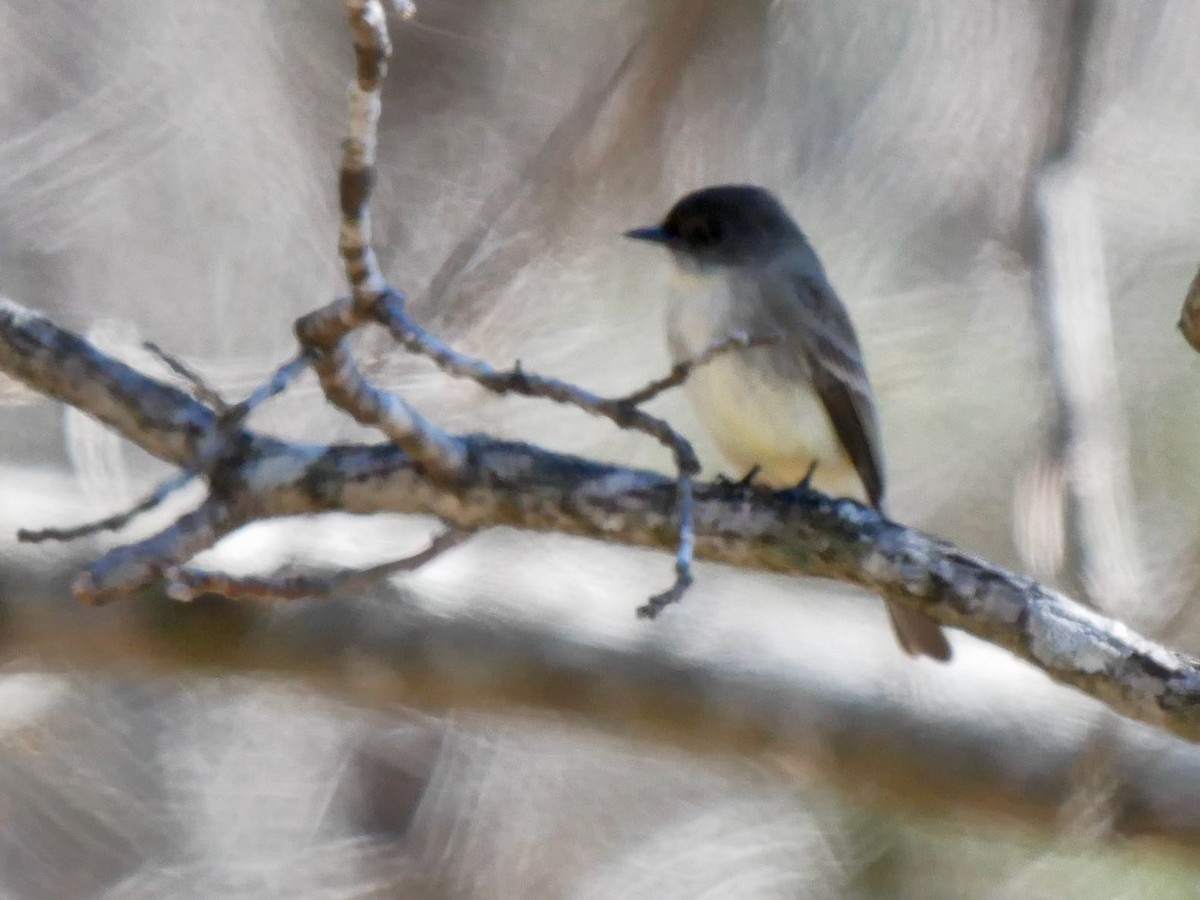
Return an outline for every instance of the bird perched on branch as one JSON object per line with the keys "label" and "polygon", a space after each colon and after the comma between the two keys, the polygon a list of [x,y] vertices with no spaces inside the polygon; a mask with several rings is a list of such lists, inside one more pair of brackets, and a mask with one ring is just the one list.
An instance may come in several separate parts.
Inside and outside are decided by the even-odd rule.
{"label": "bird perched on branch", "polygon": [[[741,335],[749,339],[775,338],[765,345],[740,347],[717,355],[691,372],[686,385],[692,404],[727,461],[769,488],[785,489],[806,481],[816,463],[815,484],[846,494],[859,488],[876,508],[882,509],[885,485],[881,443],[872,391],[852,322],[804,234],[773,194],[756,186],[730,185],[702,189],[679,199],[659,225],[625,232],[627,237],[665,246],[676,265],[667,318],[668,343],[675,362],[698,358],[715,344]],[[906,653],[949,660],[950,647],[939,625],[918,612],[888,604],[896,637]]]}

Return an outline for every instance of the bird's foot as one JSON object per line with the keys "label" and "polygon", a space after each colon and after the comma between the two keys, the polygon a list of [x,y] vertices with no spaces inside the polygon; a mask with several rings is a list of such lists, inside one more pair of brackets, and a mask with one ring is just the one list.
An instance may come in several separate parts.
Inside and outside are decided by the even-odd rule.
{"label": "bird's foot", "polygon": [[810,492],[814,490],[812,486],[812,480],[818,467],[819,460],[814,458],[810,464],[808,470],[801,480],[792,490],[799,492]]}
{"label": "bird's foot", "polygon": [[762,468],[758,465],[754,465],[740,480],[733,480],[722,474],[717,476],[716,483],[726,498],[737,500],[746,500],[752,488],[752,484]]}

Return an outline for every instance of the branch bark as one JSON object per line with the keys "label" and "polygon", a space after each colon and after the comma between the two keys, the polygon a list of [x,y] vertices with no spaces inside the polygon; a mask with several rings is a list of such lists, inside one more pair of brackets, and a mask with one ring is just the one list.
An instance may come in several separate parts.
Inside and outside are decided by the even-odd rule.
{"label": "branch bark", "polygon": [[[855,502],[804,490],[772,493],[698,484],[695,507],[696,555],[743,568],[830,578],[856,585],[1011,651],[1055,679],[1096,697],[1117,711],[1195,741],[1200,739],[1200,668],[1194,660],[1155,643],[1049,589],[933,537],[888,520]],[[627,545],[671,549],[678,537],[675,479],[651,472],[609,465],[483,435],[461,435],[468,464],[455,481],[431,480],[394,444],[324,446],[283,441],[240,427],[228,436],[229,449],[206,475],[215,495],[189,517],[198,526],[189,532],[183,520],[144,542],[112,551],[86,568],[81,581],[98,601],[113,599],[252,520],[335,511],[363,514],[390,512],[430,514],[467,531],[497,526],[575,534]],[[199,460],[219,420],[205,405],[108,357],[47,319],[6,300],[0,307],[0,369],[34,389],[91,414],[154,455],[186,468]],[[128,578],[133,560],[139,580]]]}

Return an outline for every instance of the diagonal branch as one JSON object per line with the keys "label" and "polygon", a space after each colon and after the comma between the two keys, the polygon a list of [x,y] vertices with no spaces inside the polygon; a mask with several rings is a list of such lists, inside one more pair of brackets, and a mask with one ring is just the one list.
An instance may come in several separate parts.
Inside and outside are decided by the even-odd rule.
{"label": "diagonal branch", "polygon": [[[887,520],[871,509],[806,490],[731,492],[722,485],[698,485],[695,503],[697,557],[749,569],[829,578],[856,585],[1011,651],[1058,681],[1081,690],[1126,715],[1200,743],[1200,667],[1194,659],[1159,645],[1047,588],[921,532]],[[244,524],[266,518],[335,511],[362,514],[393,512],[433,515],[453,527],[470,530],[499,526],[574,534],[626,545],[670,549],[677,539],[674,479],[654,473],[599,463],[485,435],[459,436],[471,462],[464,478],[451,484],[428,479],[409,456],[392,444],[318,446],[281,441],[242,428],[231,438],[238,451],[225,457],[218,481],[228,493],[222,501],[210,500],[186,520],[194,524],[182,542],[180,523],[137,547],[114,550],[81,576],[81,595],[98,599],[97,588],[131,590]],[[213,415],[194,400],[106,356],[81,339],[11,302],[0,303],[0,369],[38,391],[57,397],[98,418],[144,449],[164,455],[180,453],[176,463],[185,466],[202,452],[202,436],[192,433],[199,422],[216,428]],[[156,564],[147,551],[163,550]]]}
{"label": "diagonal branch", "polygon": [[47,541],[67,542],[104,531],[116,531],[124,528],[134,519],[163,503],[168,496],[187,485],[196,476],[195,469],[188,468],[159,484],[144,497],[125,510],[98,520],[67,528],[53,527],[35,530],[25,529],[18,530],[18,540],[27,543],[39,543]]}
{"label": "diagonal branch", "polygon": [[246,523],[250,519],[240,514],[229,505],[216,498],[209,498],[194,511],[181,517],[169,527],[140,542],[115,548],[85,568],[73,583],[73,592],[78,599],[90,605],[104,604],[151,582],[165,569],[182,562],[213,546],[222,538]]}
{"label": "diagonal branch", "polygon": [[616,402],[635,406],[642,405],[671,389],[683,385],[693,372],[724,353],[744,349],[764,347],[778,342],[778,336],[761,336],[751,337],[743,333],[737,333],[725,338],[714,341],[696,357],[676,362],[667,376],[656,380],[641,388],[621,398]]}
{"label": "diagonal branch", "polygon": [[467,540],[474,532],[451,528],[437,535],[426,548],[411,556],[362,569],[349,569],[321,575],[277,573],[269,576],[251,577],[235,577],[188,566],[174,567],[166,571],[166,594],[173,599],[188,602],[208,593],[218,594],[230,599],[282,601],[328,597],[338,591],[362,589],[384,578],[403,572],[411,572]]}

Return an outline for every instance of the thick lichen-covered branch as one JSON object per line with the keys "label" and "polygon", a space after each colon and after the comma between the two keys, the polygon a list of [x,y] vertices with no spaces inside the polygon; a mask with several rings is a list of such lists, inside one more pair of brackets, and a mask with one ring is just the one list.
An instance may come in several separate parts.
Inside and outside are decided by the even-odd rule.
{"label": "thick lichen-covered branch", "polygon": [[[923,533],[888,520],[856,503],[802,490],[774,494],[698,484],[695,499],[696,556],[744,568],[830,578],[863,586],[883,597],[1003,647],[1034,664],[1056,680],[1083,690],[1124,714],[1200,741],[1200,669],[1195,660],[1149,641],[1057,593]],[[230,448],[208,480],[220,490],[219,517],[208,504],[196,512],[196,532],[188,534],[183,521],[145,545],[165,558],[132,560],[128,551],[103,558],[81,576],[81,584],[103,583],[108,558],[120,563],[127,591],[244,523],[266,518],[337,511],[361,514],[395,512],[433,515],[464,531],[501,526],[580,535],[615,543],[670,550],[678,538],[674,478],[556,453],[525,443],[497,440],[484,435],[461,436],[469,464],[453,483],[427,478],[405,453],[392,444],[321,446],[283,441],[243,429],[230,437]],[[220,427],[215,416],[194,399],[138,373],[27,310],[7,301],[0,308],[0,371],[100,419],[140,447],[185,468],[201,453],[208,431]]]}

